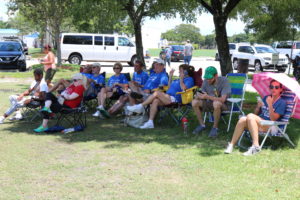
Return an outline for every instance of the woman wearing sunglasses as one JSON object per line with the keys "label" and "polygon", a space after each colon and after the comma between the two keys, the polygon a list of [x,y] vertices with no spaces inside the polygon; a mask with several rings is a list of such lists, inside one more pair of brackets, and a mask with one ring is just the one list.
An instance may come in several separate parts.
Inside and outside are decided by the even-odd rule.
{"label": "woman wearing sunglasses", "polygon": [[110,114],[106,111],[104,107],[105,103],[105,100],[114,96],[117,98],[125,94],[123,91],[128,89],[128,81],[125,75],[121,73],[123,67],[121,63],[118,62],[114,64],[113,69],[115,73],[114,75],[109,78],[108,82],[106,87],[103,87],[98,95],[98,105],[97,110],[105,117],[110,117]]}
{"label": "woman wearing sunglasses", "polygon": [[46,98],[45,105],[42,109],[41,111],[43,115],[43,120],[42,124],[38,128],[34,129],[34,132],[40,133],[46,131],[48,128],[48,124],[49,118],[51,113],[57,113],[63,109],[64,108],[75,108],[79,106],[82,100],[85,89],[86,81],[86,77],[79,73],[73,75],[72,80],[73,78],[73,83],[70,85],[61,93],[56,97],[53,93],[50,92],[46,94]]}
{"label": "woman wearing sunglasses", "polygon": [[265,96],[262,100],[258,100],[258,103],[254,113],[255,114],[251,113],[246,116],[241,117],[238,122],[235,128],[231,142],[228,145],[225,151],[228,154],[232,153],[234,146],[237,142],[245,129],[248,129],[251,135],[252,141],[252,146],[248,150],[248,151],[243,154],[246,156],[253,155],[260,152],[259,141],[259,132],[261,131],[266,132],[270,126],[259,124],[263,120],[280,121],[284,114],[286,109],[286,102],[281,98],[281,94],[283,90],[282,84],[275,80],[271,80],[269,88],[270,88],[270,95]]}

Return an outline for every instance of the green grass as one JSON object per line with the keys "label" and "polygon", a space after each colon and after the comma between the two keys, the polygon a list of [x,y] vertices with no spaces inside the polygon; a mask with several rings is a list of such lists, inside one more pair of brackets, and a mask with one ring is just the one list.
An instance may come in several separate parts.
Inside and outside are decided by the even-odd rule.
{"label": "green grass", "polygon": [[45,55],[42,51],[41,53],[41,48],[29,48],[28,51],[29,55],[33,58],[41,58],[45,56]]}
{"label": "green grass", "polygon": [[[215,141],[207,138],[208,130],[199,137],[184,137],[181,126],[175,126],[168,117],[153,130],[142,130],[126,127],[119,123],[119,117],[107,120],[100,120],[90,117],[94,109],[90,109],[88,115],[88,128],[84,131],[66,135],[58,134],[34,134],[32,130],[40,124],[42,120],[37,120],[31,123],[23,121],[19,122],[9,122],[0,125],[0,199],[110,199],[206,199],[300,199],[300,172],[299,165],[300,147],[290,148],[286,142],[281,140],[275,140],[277,150],[268,149],[253,157],[244,157],[237,148],[232,155],[224,155],[223,151],[232,134],[233,126],[229,134],[223,130]],[[8,96],[24,90],[29,85],[20,81],[8,83],[0,83],[0,112],[4,112],[8,105]],[[299,143],[299,120],[292,120],[287,130],[295,143]],[[249,105],[254,107],[255,99],[255,93],[247,93],[246,98]],[[195,116],[191,113],[188,118],[190,122],[190,130],[196,126]],[[68,75],[59,71],[58,76]],[[225,125],[221,123],[221,129],[225,130]]]}
{"label": "green grass", "polygon": [[[193,56],[196,57],[215,57],[216,50],[214,49],[197,49],[199,50],[194,50],[193,52]],[[150,56],[154,57],[158,57],[161,50],[162,49],[157,48],[149,49]]]}

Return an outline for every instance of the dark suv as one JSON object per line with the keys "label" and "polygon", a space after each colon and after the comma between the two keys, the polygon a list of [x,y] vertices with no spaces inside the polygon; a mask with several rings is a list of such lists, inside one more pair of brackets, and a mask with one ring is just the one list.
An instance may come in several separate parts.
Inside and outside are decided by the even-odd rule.
{"label": "dark suv", "polygon": [[20,43],[15,41],[4,41],[0,42],[0,69],[17,69],[20,71],[26,71],[26,58],[22,47]]}
{"label": "dark suv", "polygon": [[173,61],[179,61],[184,59],[184,46],[182,45],[171,45],[170,48],[172,48],[172,52],[171,59]]}

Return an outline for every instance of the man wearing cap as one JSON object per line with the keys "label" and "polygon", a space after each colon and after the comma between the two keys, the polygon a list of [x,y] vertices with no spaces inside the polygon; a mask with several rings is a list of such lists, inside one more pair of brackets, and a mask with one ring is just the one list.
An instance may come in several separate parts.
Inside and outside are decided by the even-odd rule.
{"label": "man wearing cap", "polygon": [[186,44],[184,48],[184,64],[186,64],[190,65],[190,62],[192,58],[193,47],[191,43],[190,45],[190,40],[187,40]]}
{"label": "man wearing cap", "polygon": [[196,114],[199,124],[193,132],[193,134],[197,134],[204,130],[205,126],[204,122],[202,118],[202,112],[210,111],[213,112],[214,121],[213,128],[210,130],[209,137],[216,137],[218,134],[218,125],[222,110],[227,110],[226,100],[230,96],[231,92],[231,88],[229,83],[226,77],[219,77],[216,68],[210,65],[210,67],[206,68],[204,78],[205,79],[202,86],[201,91],[197,92],[196,96],[192,102],[193,109]]}

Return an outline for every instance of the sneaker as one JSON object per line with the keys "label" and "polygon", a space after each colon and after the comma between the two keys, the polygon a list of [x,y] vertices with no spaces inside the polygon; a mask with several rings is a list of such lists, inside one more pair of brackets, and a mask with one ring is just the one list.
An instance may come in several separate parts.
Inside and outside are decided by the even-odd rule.
{"label": "sneaker", "polygon": [[201,125],[198,125],[194,130],[192,133],[192,134],[197,135],[198,134],[205,129],[205,126]]}
{"label": "sneaker", "polygon": [[224,152],[226,154],[231,154],[233,150],[234,146],[232,145],[234,144],[228,143],[228,145]]}
{"label": "sneaker", "polygon": [[154,123],[151,121],[147,121],[144,125],[139,128],[142,129],[153,129],[154,127]]}
{"label": "sneaker", "polygon": [[44,107],[40,110],[43,114],[44,112],[48,113],[52,113],[53,112],[49,109],[51,108],[45,107]]}
{"label": "sneaker", "polygon": [[3,117],[2,115],[0,118],[0,124],[3,124],[5,119],[4,115]]}
{"label": "sneaker", "polygon": [[17,113],[14,118],[16,119],[14,120],[22,120],[23,118],[22,114],[21,113]]}
{"label": "sneaker", "polygon": [[49,128],[47,127],[44,128],[41,124],[38,128],[34,129],[34,132],[39,133],[40,133],[45,131]]}
{"label": "sneaker", "polygon": [[91,116],[95,117],[99,117],[100,115],[100,111],[98,110]]}
{"label": "sneaker", "polygon": [[137,113],[142,113],[144,109],[143,105],[141,104],[137,104],[132,106],[127,106],[128,111],[134,112]]}
{"label": "sneaker", "polygon": [[105,117],[106,118],[110,118],[110,114],[102,107],[100,108],[96,108],[99,110],[100,114],[99,116]]}
{"label": "sneaker", "polygon": [[260,147],[252,146],[247,150],[249,151],[244,152],[243,155],[245,156],[249,156],[259,153],[261,151]]}
{"label": "sneaker", "polygon": [[218,134],[218,128],[212,128],[210,131],[209,135],[207,136],[211,138],[216,138]]}

